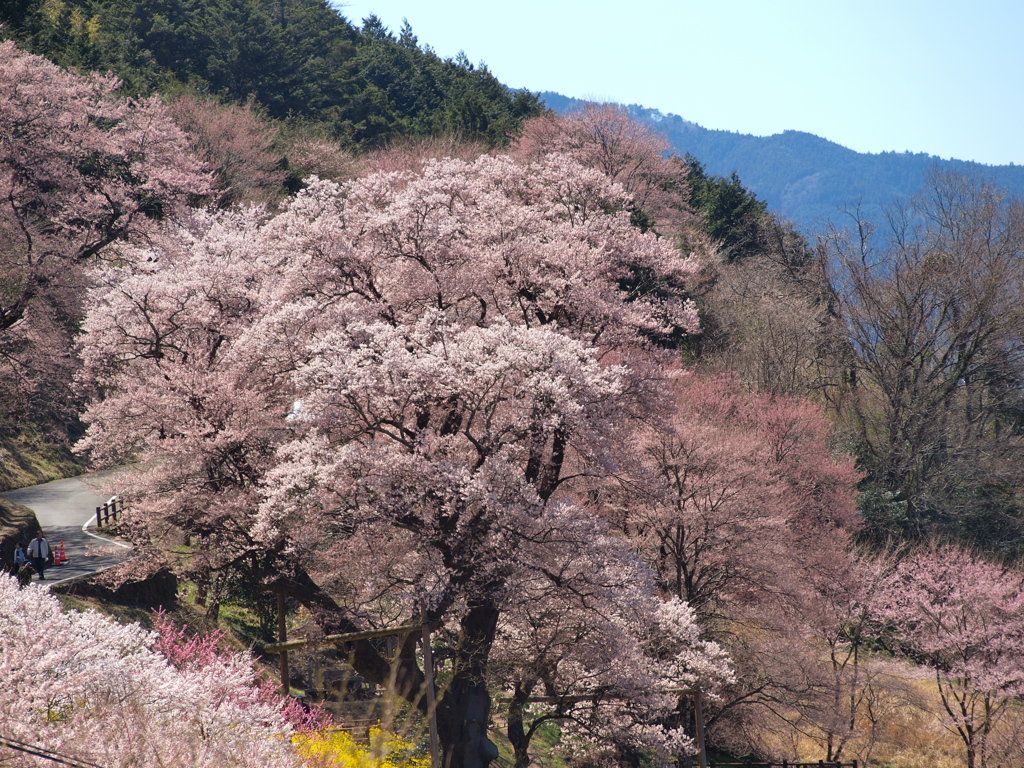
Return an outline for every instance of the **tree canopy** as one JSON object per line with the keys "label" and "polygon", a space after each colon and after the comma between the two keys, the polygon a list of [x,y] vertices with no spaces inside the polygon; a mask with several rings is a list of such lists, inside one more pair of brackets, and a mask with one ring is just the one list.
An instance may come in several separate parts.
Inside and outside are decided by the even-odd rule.
{"label": "tree canopy", "polygon": [[[494,755],[476,724],[489,718],[489,656],[511,631],[513,617],[542,598],[579,613],[608,638],[591,660],[575,645],[574,665],[624,665],[654,693],[686,674],[711,686],[725,674],[714,647],[686,644],[679,665],[646,663],[659,599],[651,575],[629,548],[580,503],[588,479],[616,473],[625,430],[659,410],[660,350],[651,340],[697,327],[693,306],[669,289],[699,267],[670,243],[630,225],[629,199],[618,184],[558,152],[525,164],[506,157],[432,161],[416,171],[374,173],[342,185],[316,180],[270,219],[255,210],[198,215],[99,271],[83,340],[87,376],[99,395],[85,417],[90,425],[84,445],[99,461],[144,460],[122,483],[139,537],[159,540],[175,529],[189,536],[191,553],[181,569],[201,580],[240,566],[269,588],[300,600],[327,634],[424,617],[450,632],[450,680],[438,711],[442,742],[454,765],[487,763]],[[400,653],[396,677],[374,645],[357,642],[352,664],[380,684],[395,678],[400,694],[422,707],[423,676],[411,646]],[[632,732],[668,754],[690,743],[671,729]],[[635,715],[653,726],[673,700],[655,697]],[[620,280],[635,270],[649,275],[645,291],[624,292]],[[629,620],[607,624],[598,603],[618,605]],[[682,610],[679,631],[692,617]]]}

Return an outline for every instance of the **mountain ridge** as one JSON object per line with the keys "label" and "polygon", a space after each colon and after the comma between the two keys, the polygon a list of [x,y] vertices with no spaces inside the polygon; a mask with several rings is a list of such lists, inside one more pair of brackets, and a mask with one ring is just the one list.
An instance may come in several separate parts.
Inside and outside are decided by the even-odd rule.
{"label": "mountain ridge", "polygon": [[[661,131],[680,155],[689,154],[698,160],[711,175],[727,177],[735,173],[746,187],[766,201],[771,209],[789,219],[808,235],[820,233],[831,223],[841,225],[842,209],[856,205],[867,218],[877,219],[891,202],[919,193],[926,173],[934,166],[980,176],[1004,188],[1010,195],[1024,197],[1024,166],[1011,165],[996,166],[920,153],[902,152],[861,153],[814,134],[792,129],[764,137],[703,127],[680,116],[639,105],[623,105],[633,117]],[[570,111],[587,101],[551,92],[539,92],[540,99],[556,113]]]}

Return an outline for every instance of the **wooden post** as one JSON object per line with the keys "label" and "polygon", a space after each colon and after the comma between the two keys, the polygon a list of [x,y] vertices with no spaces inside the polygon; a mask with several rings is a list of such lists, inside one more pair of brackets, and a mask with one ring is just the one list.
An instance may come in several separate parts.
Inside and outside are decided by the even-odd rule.
{"label": "wooden post", "polygon": [[432,654],[430,635],[430,627],[424,615],[422,630],[422,641],[424,665],[424,673],[428,714],[429,718],[431,761],[431,768],[439,768],[439,743],[436,714],[436,706],[433,671]]}
{"label": "wooden post", "polygon": [[707,768],[707,763],[704,736],[704,725],[702,707],[702,695],[700,689],[696,689],[693,693],[695,721],[696,738],[697,742],[700,768]]}
{"label": "wooden post", "polygon": [[391,628],[374,630],[367,630],[349,633],[327,635],[313,643],[304,639],[299,639],[282,643],[265,644],[264,648],[267,653],[278,653],[283,650],[295,650],[313,644],[352,642],[359,640],[418,632],[422,630],[422,624],[418,623]]}
{"label": "wooden post", "polygon": [[[285,596],[283,592],[279,592],[277,596],[278,618],[278,639],[280,643],[285,643],[287,639],[286,608],[285,601]],[[282,694],[286,696],[290,695],[290,677],[287,650],[280,650],[280,666],[282,689]]]}
{"label": "wooden post", "polygon": [[101,516],[101,511],[102,507],[96,506],[96,520],[97,528],[102,527]]}

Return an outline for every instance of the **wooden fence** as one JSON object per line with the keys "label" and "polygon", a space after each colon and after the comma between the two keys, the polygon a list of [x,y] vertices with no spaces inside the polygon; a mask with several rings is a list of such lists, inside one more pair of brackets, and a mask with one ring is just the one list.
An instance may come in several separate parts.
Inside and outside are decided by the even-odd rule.
{"label": "wooden fence", "polygon": [[123,511],[123,503],[116,495],[101,506],[96,507],[96,524],[99,529],[109,525],[115,524]]}
{"label": "wooden fence", "polygon": [[733,762],[729,763],[714,761],[709,762],[709,768],[858,768],[857,759],[850,762],[825,761],[821,760],[815,762]]}

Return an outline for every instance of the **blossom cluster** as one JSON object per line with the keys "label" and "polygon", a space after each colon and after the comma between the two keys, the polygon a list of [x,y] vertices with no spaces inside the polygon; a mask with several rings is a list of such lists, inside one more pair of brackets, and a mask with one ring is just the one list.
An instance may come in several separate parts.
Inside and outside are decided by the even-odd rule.
{"label": "blossom cluster", "polygon": [[261,696],[251,659],[244,654],[219,652],[208,640],[182,644],[169,632],[161,636],[136,624],[122,625],[95,612],[63,612],[60,603],[47,589],[34,585],[20,590],[14,578],[0,578],[0,684],[5,692],[0,708],[2,736],[110,768],[175,765],[290,768],[296,764],[290,741],[292,727],[282,715],[281,704]]}

